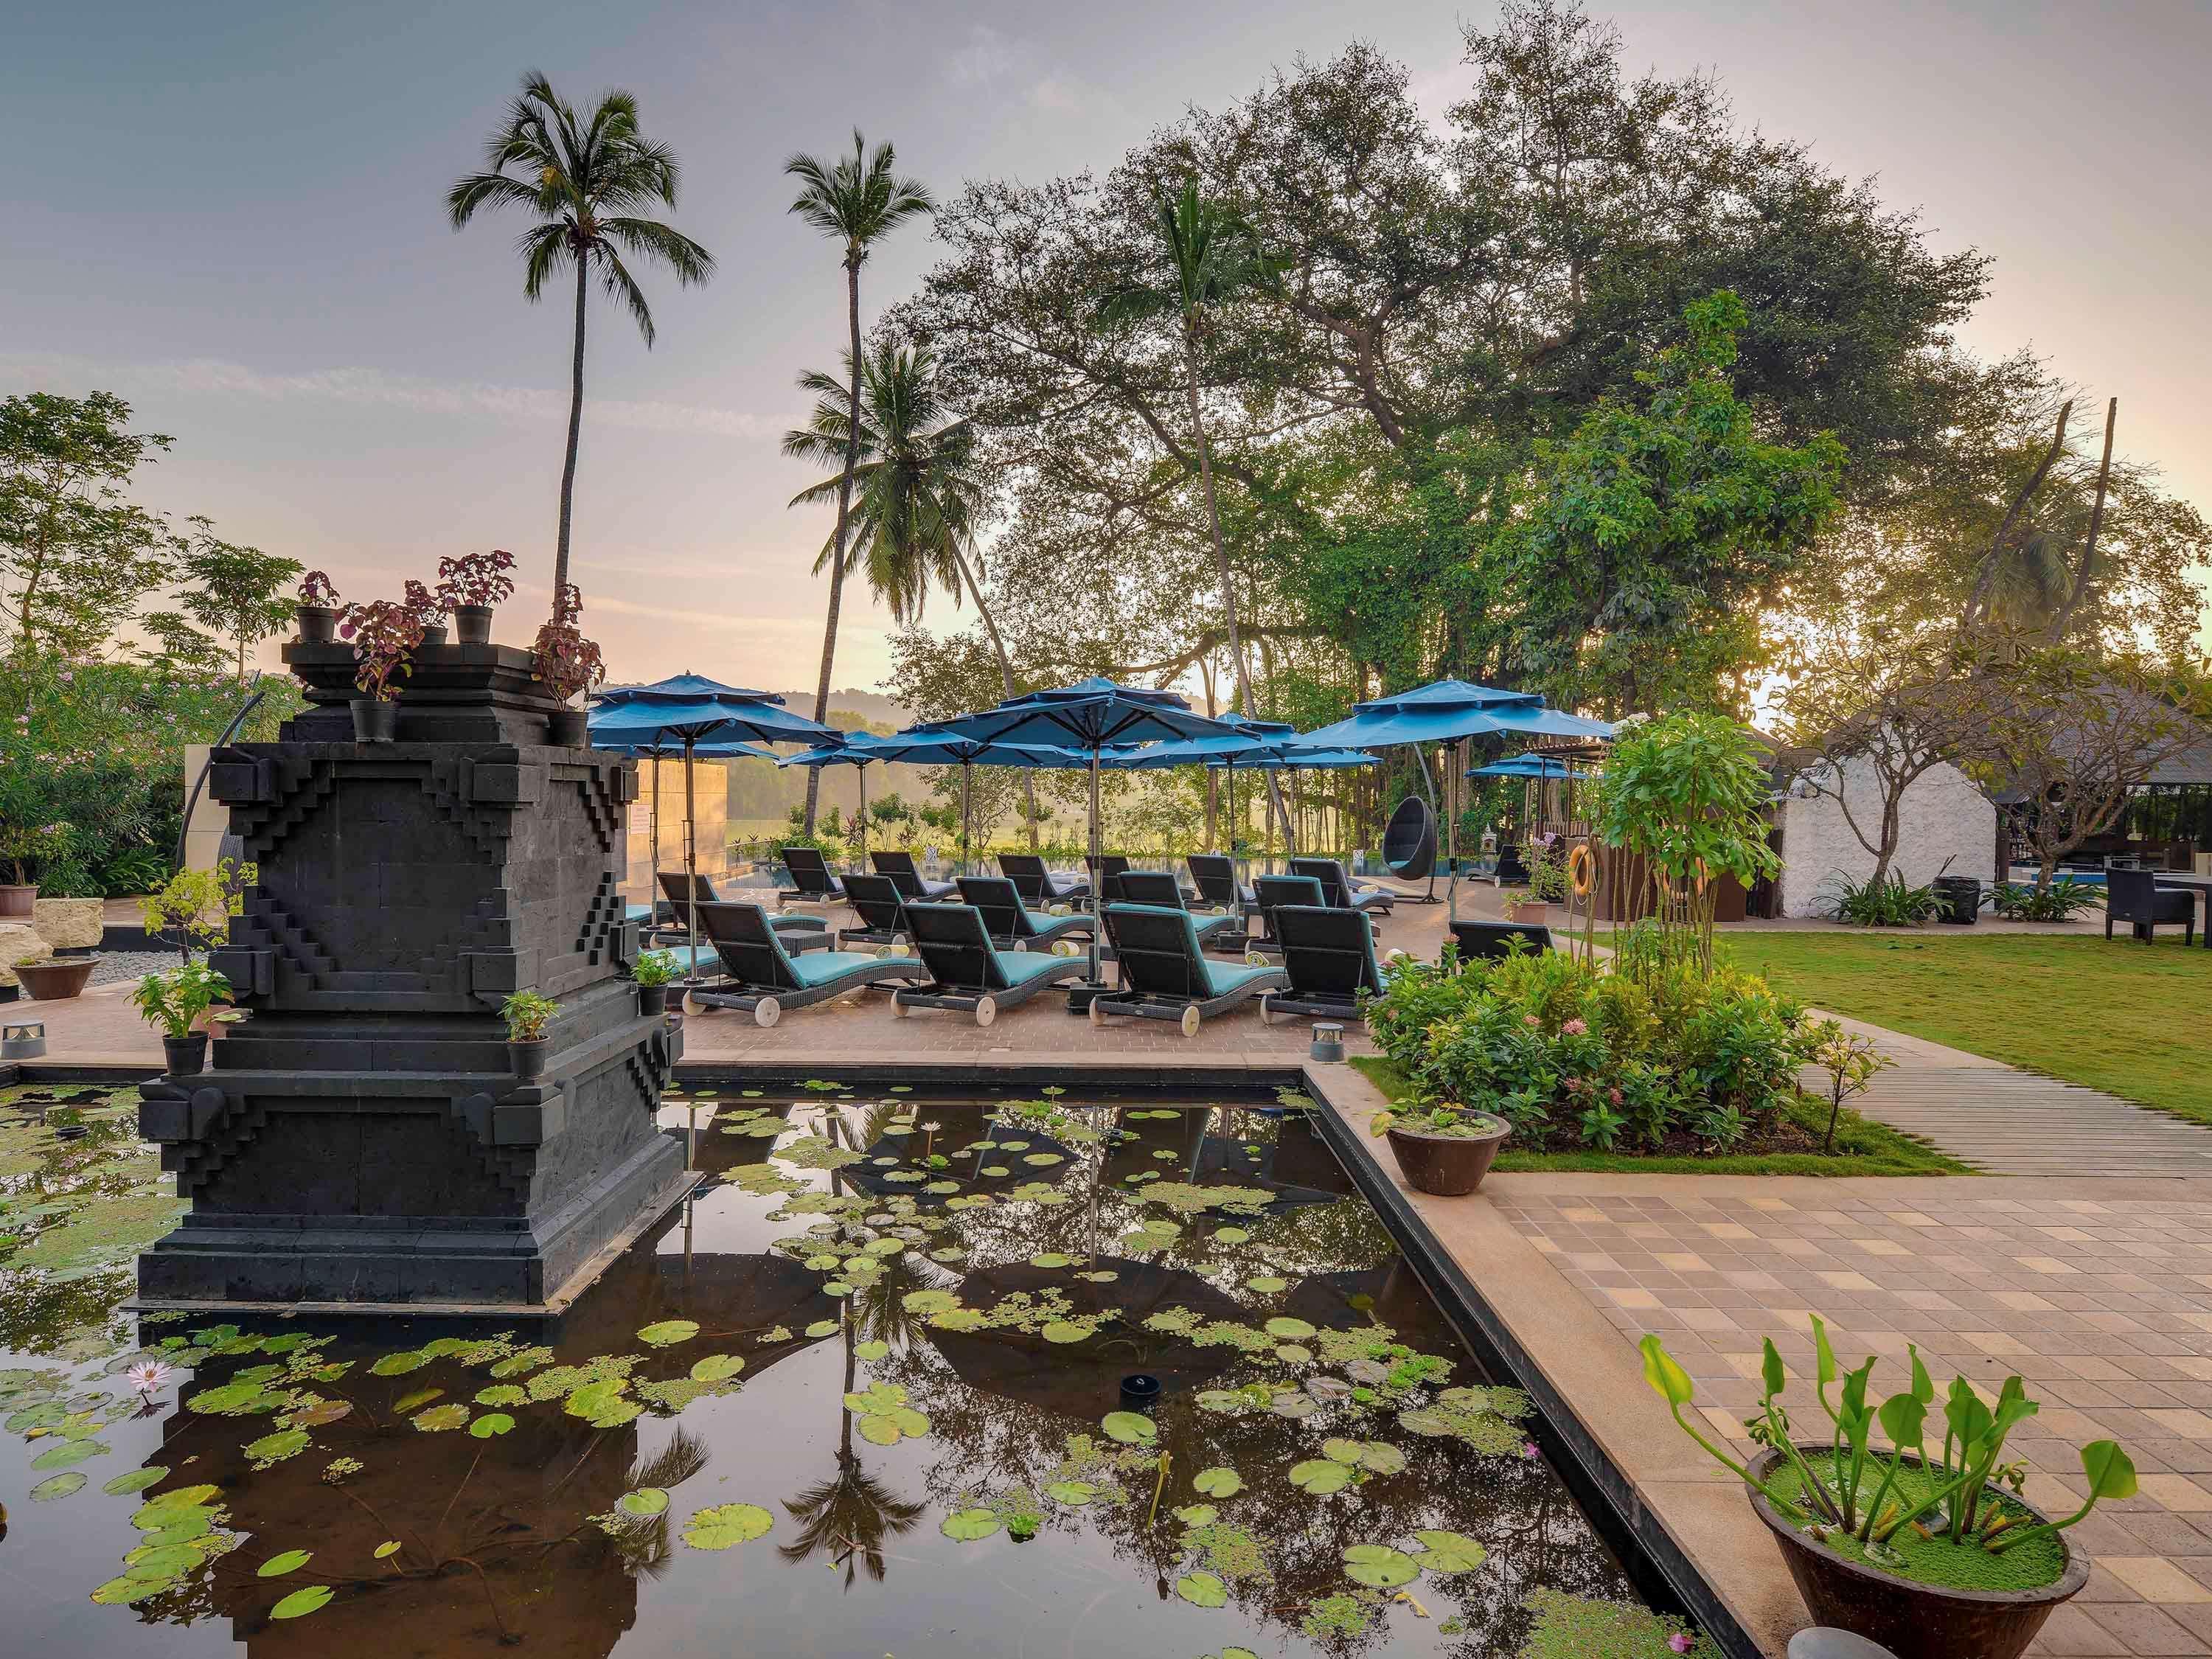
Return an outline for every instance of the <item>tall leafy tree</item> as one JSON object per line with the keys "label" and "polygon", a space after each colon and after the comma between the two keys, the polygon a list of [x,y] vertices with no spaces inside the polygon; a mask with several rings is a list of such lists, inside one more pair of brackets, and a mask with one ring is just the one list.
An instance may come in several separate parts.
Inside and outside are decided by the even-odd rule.
{"label": "tall leafy tree", "polygon": [[[918,624],[933,586],[972,599],[997,662],[1005,697],[1018,692],[1011,661],[978,576],[975,538],[983,490],[973,424],[951,415],[939,392],[934,356],[926,346],[903,347],[887,342],[869,353],[861,369],[860,428],[854,433],[849,421],[850,364],[842,380],[816,370],[800,376],[799,386],[817,397],[808,426],[787,433],[784,453],[820,465],[853,465],[799,492],[791,506],[832,500],[851,483],[844,556],[848,568],[863,571],[872,590],[902,628]],[[818,574],[838,555],[834,532],[813,567]],[[1030,789],[1030,835],[1036,836],[1034,788]]]}
{"label": "tall leafy tree", "polygon": [[112,393],[95,391],[81,399],[40,392],[0,400],[0,619],[18,653],[52,650],[76,657],[94,653],[131,616],[140,599],[169,576],[169,535],[163,520],[125,499],[123,490],[137,468],[171,447],[167,434],[131,431],[131,405]]}
{"label": "tall leafy tree", "polygon": [[659,206],[675,207],[680,167],[672,149],[642,136],[635,97],[623,90],[605,93],[587,118],[556,94],[544,74],[532,70],[486,147],[486,170],[461,178],[448,191],[447,204],[454,229],[464,228],[483,207],[518,209],[535,221],[520,236],[526,299],[538,301],[548,281],[570,270],[574,277],[571,403],[562,479],[553,590],[557,598],[568,586],[573,496],[583,404],[587,292],[595,272],[607,296],[628,307],[648,349],[656,331],[649,305],[623,257],[659,263],[684,286],[706,281],[714,267],[712,257],[701,245],[649,215]]}
{"label": "tall leafy tree", "polygon": [[[842,245],[848,325],[847,404],[848,441],[837,495],[838,507],[830,566],[830,583],[814,719],[826,720],[846,563],[845,550],[854,471],[858,466],[863,356],[860,318],[860,271],[876,243],[902,222],[934,210],[934,202],[921,181],[896,173],[895,148],[886,141],[869,152],[860,131],[854,129],[851,155],[829,160],[797,153],[786,161],[785,172],[800,181],[800,189],[787,210]],[[803,827],[811,834],[818,799],[820,769],[809,769]]]}
{"label": "tall leafy tree", "polygon": [[294,604],[284,589],[305,570],[301,562],[216,538],[211,520],[198,515],[189,520],[193,531],[181,541],[178,573],[187,586],[179,600],[185,614],[204,627],[232,639],[234,648],[234,673],[239,684],[246,681],[246,656],[253,645],[283,629],[293,617]]}

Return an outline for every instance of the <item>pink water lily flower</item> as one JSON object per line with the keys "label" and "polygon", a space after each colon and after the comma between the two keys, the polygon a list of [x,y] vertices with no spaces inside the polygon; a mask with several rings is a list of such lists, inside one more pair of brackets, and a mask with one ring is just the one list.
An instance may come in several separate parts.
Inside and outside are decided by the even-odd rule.
{"label": "pink water lily flower", "polygon": [[149,1396],[161,1391],[166,1387],[173,1373],[172,1366],[158,1361],[148,1361],[133,1365],[128,1369],[126,1375],[133,1388],[143,1395]]}
{"label": "pink water lily flower", "polygon": [[1668,1644],[1671,1650],[1678,1654],[1686,1654],[1692,1651],[1694,1645],[1693,1638],[1686,1633],[1678,1632],[1669,1635]]}

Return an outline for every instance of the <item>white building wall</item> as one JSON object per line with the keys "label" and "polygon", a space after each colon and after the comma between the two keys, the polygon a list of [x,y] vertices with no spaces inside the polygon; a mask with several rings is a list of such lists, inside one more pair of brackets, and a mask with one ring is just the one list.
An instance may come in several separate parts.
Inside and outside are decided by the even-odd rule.
{"label": "white building wall", "polygon": [[[1909,884],[1924,884],[1942,873],[1995,882],[1997,813],[1994,804],[1955,767],[1942,763],[1911,784],[1900,803],[1900,836],[1893,867]],[[1874,858],[1857,840],[1838,803],[1831,795],[1805,798],[1792,795],[1779,805],[1782,839],[1781,911],[1787,917],[1823,915],[1839,874],[1856,882],[1865,880],[1873,872]],[[1881,793],[1871,764],[1859,760],[1845,769],[1844,784],[1853,814],[1871,836],[1878,833]]]}

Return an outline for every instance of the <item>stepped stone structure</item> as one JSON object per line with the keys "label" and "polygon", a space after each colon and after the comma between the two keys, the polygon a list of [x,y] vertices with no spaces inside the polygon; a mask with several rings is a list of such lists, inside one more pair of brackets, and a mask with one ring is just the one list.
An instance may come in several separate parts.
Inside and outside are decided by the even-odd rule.
{"label": "stepped stone structure", "polygon": [[[548,744],[551,701],[522,651],[492,644],[425,647],[401,698],[395,742],[355,742],[349,647],[293,641],[283,654],[311,704],[274,742],[218,750],[208,781],[259,876],[210,963],[228,978],[249,1018],[216,1036],[210,1071],[143,1085],[139,1122],[192,1206],[178,1228],[139,1258],[141,1302],[372,1303],[549,1311],[564,1304],[688,1186],[680,1144],[657,1130],[654,1114],[681,1046],[680,1030],[641,1012],[628,969],[639,945],[617,885],[635,771],[622,757]],[[498,1006],[517,989],[558,1000],[545,1075],[526,1084],[514,1076]]]}

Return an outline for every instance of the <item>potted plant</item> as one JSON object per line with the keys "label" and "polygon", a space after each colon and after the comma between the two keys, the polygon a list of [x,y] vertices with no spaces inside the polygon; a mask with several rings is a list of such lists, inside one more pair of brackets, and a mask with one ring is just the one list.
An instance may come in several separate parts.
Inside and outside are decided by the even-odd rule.
{"label": "potted plant", "polygon": [[[33,919],[39,887],[28,867],[32,861],[50,858],[63,851],[68,843],[71,826],[63,821],[39,823],[20,817],[0,803],[0,861],[12,867],[13,882],[0,884],[0,920],[29,923]],[[27,808],[34,804],[27,799],[21,804]]]}
{"label": "potted plant", "polygon": [[548,742],[556,747],[583,747],[588,741],[588,717],[585,708],[568,707],[570,699],[605,681],[605,672],[599,645],[582,635],[577,624],[581,608],[580,590],[574,584],[564,586],[557,597],[554,616],[538,632],[534,647],[537,677],[546,684],[562,706],[549,717]]}
{"label": "potted plant", "polygon": [[315,644],[331,643],[338,615],[338,593],[325,573],[318,570],[307,572],[299,586],[295,615],[300,642]]}
{"label": "potted plant", "polygon": [[[143,976],[131,999],[144,1018],[161,1030],[167,1074],[178,1077],[198,1075],[204,1066],[209,1034],[204,1029],[196,1029],[218,1004],[228,1004],[234,992],[227,978],[202,962],[187,962],[173,969]],[[233,1011],[214,1016],[210,1023],[228,1023],[241,1017]]]}
{"label": "potted plant", "polygon": [[2095,1441],[2079,1451],[2088,1496],[2076,1512],[2054,1520],[2020,1498],[2027,1465],[2002,1455],[2010,1431],[2039,1411],[2017,1374],[2006,1380],[1993,1402],[1963,1377],[1954,1379],[1942,1401],[1914,1347],[1908,1389],[1877,1401],[1869,1391],[1875,1358],[1847,1374],[1839,1368],[1821,1320],[1813,1317],[1818,1403],[1832,1424],[1829,1439],[1798,1439],[1780,1400],[1788,1376],[1771,1340],[1765,1343],[1762,1407],[1746,1422],[1752,1439],[1765,1449],[1747,1465],[1712,1443],[1685,1414],[1694,1385],[1655,1334],[1642,1340],[1645,1377],[1683,1431],[1745,1485],[1754,1511],[1769,1529],[1817,1623],[1861,1634],[1903,1659],[2019,1659],[2054,1609],[2087,1583],[2091,1560],[2064,1535],[2100,1501],[2132,1498],[2138,1486],[2133,1464],[2116,1441]]}
{"label": "potted plant", "polygon": [[654,1016],[665,1014],[669,986],[678,975],[678,963],[673,951],[653,951],[640,953],[631,974],[638,988],[640,1011],[641,1015]]}
{"label": "potted plant", "polygon": [[507,995],[501,1006],[501,1014],[507,1026],[508,1052],[515,1077],[526,1082],[541,1078],[544,1073],[550,1046],[547,1027],[558,1011],[557,1002],[533,992],[520,991]]}
{"label": "potted plant", "polygon": [[1547,925],[1553,904],[1565,902],[1569,890],[1569,878],[1557,836],[1532,838],[1526,898],[1508,903],[1506,908],[1508,919],[1517,923]]}
{"label": "potted plant", "polygon": [[410,579],[404,583],[403,605],[418,622],[421,630],[420,644],[423,646],[444,646],[448,641],[448,631],[444,611],[429,589],[418,580]]}
{"label": "potted plant", "polygon": [[350,702],[357,742],[392,742],[397,732],[398,692],[392,682],[412,672],[413,653],[422,641],[422,618],[404,603],[380,600],[368,604],[349,606],[338,632],[352,642],[356,665],[356,685],[365,695]]}
{"label": "potted plant", "polygon": [[440,560],[436,602],[440,609],[452,615],[459,644],[489,644],[493,608],[512,594],[515,584],[507,574],[517,562],[507,550],[496,550]]}
{"label": "potted plant", "polygon": [[1457,1196],[1474,1192],[1488,1172],[1511,1126],[1503,1118],[1489,1113],[1420,1101],[1376,1115],[1370,1123],[1370,1135],[1387,1135],[1400,1168],[1411,1187],[1439,1196]]}

